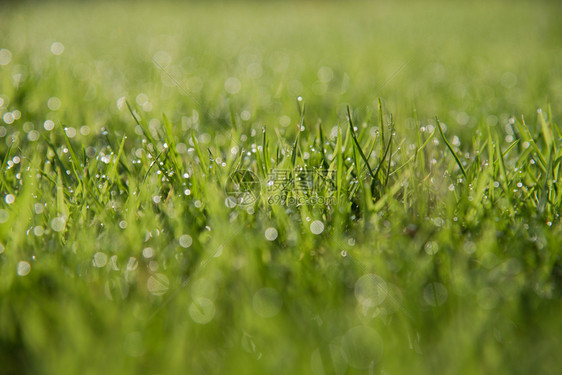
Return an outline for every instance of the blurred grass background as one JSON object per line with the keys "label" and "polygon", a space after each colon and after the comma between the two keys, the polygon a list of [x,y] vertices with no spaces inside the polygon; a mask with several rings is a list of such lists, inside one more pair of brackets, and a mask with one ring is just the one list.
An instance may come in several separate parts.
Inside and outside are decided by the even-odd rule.
{"label": "blurred grass background", "polygon": [[[561,102],[560,61],[560,6],[555,2],[530,3],[526,2],[355,2],[338,2],[193,3],[97,2],[34,3],[4,10],[3,43],[14,55],[14,69],[3,71],[5,77],[20,69],[29,93],[25,95],[29,107],[45,116],[45,95],[61,97],[63,105],[59,113],[67,122],[102,123],[91,108],[104,109],[106,117],[114,111],[117,98],[147,94],[155,112],[177,116],[197,108],[153,62],[154,57],[188,92],[216,109],[208,116],[219,117],[226,96],[224,84],[232,76],[241,87],[229,98],[237,107],[247,109],[262,121],[276,125],[284,109],[299,95],[306,99],[312,116],[338,115],[344,102],[359,108],[372,105],[378,96],[383,97],[390,111],[397,116],[410,116],[415,108],[421,118],[432,118],[437,112],[446,123],[457,124],[460,132],[467,132],[483,119],[521,113],[529,115],[540,105]],[[59,57],[50,53],[51,44],[57,41],[64,45],[64,54]],[[4,83],[4,94],[10,96],[14,86]],[[69,107],[80,103],[81,112]]]}
{"label": "blurred grass background", "polygon": [[[525,203],[512,209],[487,205],[474,224],[447,192],[446,155],[435,146],[426,156],[439,164],[420,179],[420,191],[432,197],[409,205],[393,199],[373,220],[368,232],[353,218],[332,227],[325,213],[276,210],[234,214],[215,198],[223,193],[203,174],[191,170],[190,197],[153,199],[162,189],[161,176],[143,166],[126,175],[130,190],[147,182],[137,201],[116,194],[85,199],[92,208],[71,201],[75,189],[53,165],[55,152],[46,143],[52,141],[61,156],[66,143],[59,125],[73,128],[72,144],[96,161],[117,150],[123,134],[126,157],[138,160],[143,138],[124,102],[129,101],[154,131],[161,129],[163,112],[174,126],[174,135],[187,149],[192,133],[205,148],[227,158],[235,135],[259,144],[262,126],[279,144],[292,143],[299,116],[295,97],[305,98],[307,128],[300,136],[311,144],[320,120],[327,135],[346,125],[345,104],[351,104],[358,124],[375,122],[377,98],[382,98],[386,115],[393,113],[399,138],[414,142],[419,125],[427,126],[437,114],[467,152],[477,133],[490,126],[502,138],[509,137],[510,118],[524,115],[534,127],[538,108],[554,107],[552,122],[558,122],[562,97],[562,15],[560,2],[491,1],[205,2],[13,2],[0,5],[0,50],[1,148],[3,160],[16,154],[54,179],[55,189],[47,182],[21,183],[6,170],[1,196],[19,192],[15,205],[2,201],[0,240],[0,374],[238,373],[242,374],[447,373],[556,373],[560,367],[560,221],[547,228],[542,217],[531,216]],[[321,237],[309,233],[309,219],[323,219],[327,228]],[[65,210],[72,212],[64,231],[56,220]],[[273,226],[280,236],[273,243],[263,236]],[[392,298],[378,295],[381,276]],[[23,260],[31,264],[31,271],[20,268]]]}

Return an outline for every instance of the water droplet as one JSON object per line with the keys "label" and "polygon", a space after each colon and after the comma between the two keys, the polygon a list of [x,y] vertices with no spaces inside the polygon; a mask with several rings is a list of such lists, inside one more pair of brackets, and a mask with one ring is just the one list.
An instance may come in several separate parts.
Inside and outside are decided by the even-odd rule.
{"label": "water droplet", "polygon": [[29,262],[25,261],[20,261],[17,266],[17,272],[18,276],[25,276],[29,274],[31,269]]}
{"label": "water droplet", "polygon": [[42,236],[44,233],[44,228],[41,226],[36,226],[33,230],[34,235],[38,237]]}
{"label": "water droplet", "polygon": [[65,229],[66,225],[66,221],[64,217],[54,217],[56,218],[52,219],[50,224],[52,229],[57,232],[61,232]]}
{"label": "water droplet", "polygon": [[166,275],[161,273],[157,273],[149,277],[147,281],[147,288],[149,292],[154,295],[159,296],[164,294],[168,291],[169,285],[169,281]]}
{"label": "water droplet", "polygon": [[195,323],[202,324],[206,324],[212,321],[214,317],[216,312],[216,308],[214,302],[207,298],[200,297],[194,299],[190,306],[188,310],[190,316]]}
{"label": "water droplet", "polygon": [[99,268],[100,268],[104,267],[107,263],[108,258],[106,254],[102,252],[99,252],[95,253],[93,258],[94,260],[94,265]]}
{"label": "water droplet", "polygon": [[132,271],[136,270],[138,266],[138,262],[136,258],[134,257],[130,257],[128,261],[126,269],[128,270],[126,271]]}
{"label": "water droplet", "polygon": [[375,274],[367,274],[359,278],[355,284],[355,297],[362,306],[367,307],[374,307],[383,303],[388,293],[387,284],[381,277]]}
{"label": "water droplet", "polygon": [[324,223],[323,222],[319,220],[314,220],[310,225],[310,229],[312,233],[318,235],[322,233],[324,231],[325,227]]}
{"label": "water droplet", "polygon": [[433,255],[437,253],[439,249],[439,246],[437,242],[433,241],[430,241],[426,243],[424,247],[425,252],[429,255]]}
{"label": "water droplet", "polygon": [[229,77],[225,82],[224,87],[226,91],[230,94],[235,94],[239,92],[241,88],[241,83],[239,79],[234,77]]}
{"label": "water droplet", "polygon": [[8,212],[6,210],[2,209],[0,209],[0,224],[4,223],[8,220],[9,216]]}
{"label": "water droplet", "polygon": [[51,120],[46,120],[43,125],[44,129],[48,131],[50,131],[54,129],[55,123]]}
{"label": "water droplet", "polygon": [[5,202],[10,205],[14,203],[15,201],[15,196],[11,194],[7,194],[5,197]]}
{"label": "water droplet", "polygon": [[7,65],[11,62],[12,58],[12,54],[10,50],[6,49],[0,49],[0,65],[4,66]]}
{"label": "water droplet", "polygon": [[270,227],[265,230],[265,238],[269,241],[274,241],[278,236],[278,232],[276,228]]}
{"label": "water droplet", "polygon": [[64,51],[64,45],[60,42],[56,41],[58,42],[53,42],[50,47],[50,50],[52,54],[57,55],[61,55]]}
{"label": "water droplet", "polygon": [[47,107],[52,111],[56,111],[60,108],[62,103],[60,99],[56,97],[52,97],[47,100]]}
{"label": "water droplet", "polygon": [[178,241],[179,241],[180,246],[184,248],[188,248],[192,245],[193,241],[191,236],[187,234],[185,234],[181,236]]}
{"label": "water droplet", "polygon": [[153,257],[154,255],[154,251],[151,247],[147,247],[143,249],[142,253],[143,257],[149,259]]}

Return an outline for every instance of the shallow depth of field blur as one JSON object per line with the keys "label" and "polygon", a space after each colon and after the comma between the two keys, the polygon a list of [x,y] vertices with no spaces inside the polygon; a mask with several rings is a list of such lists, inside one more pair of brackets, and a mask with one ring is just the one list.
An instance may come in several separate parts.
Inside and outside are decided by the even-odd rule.
{"label": "shallow depth of field blur", "polygon": [[[562,219],[562,136],[559,128],[562,96],[562,5],[555,1],[412,1],[122,2],[7,2],[0,7],[0,374],[470,374],[555,374],[562,364]],[[231,198],[228,187],[238,170],[256,178],[257,200],[247,203]],[[311,192],[294,183],[308,170],[331,183]],[[272,175],[288,170],[282,197],[271,198]]]}

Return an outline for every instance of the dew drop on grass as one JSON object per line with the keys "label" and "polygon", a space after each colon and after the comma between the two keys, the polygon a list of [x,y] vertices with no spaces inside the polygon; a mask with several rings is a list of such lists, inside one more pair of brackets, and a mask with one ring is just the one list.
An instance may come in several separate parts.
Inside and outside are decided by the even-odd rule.
{"label": "dew drop on grass", "polygon": [[40,136],[39,132],[35,130],[32,130],[28,133],[27,138],[28,140],[32,142],[36,141],[38,140]]}
{"label": "dew drop on grass", "polygon": [[426,243],[424,247],[425,252],[429,255],[434,255],[438,252],[439,248],[439,246],[437,242],[433,241],[430,241]]}
{"label": "dew drop on grass", "polygon": [[342,250],[340,253],[341,256],[343,257],[347,257],[347,252],[346,250]]}
{"label": "dew drop on grass", "polygon": [[225,198],[225,206],[229,208],[233,208],[237,206],[236,198],[235,198],[231,196]]}
{"label": "dew drop on grass", "polygon": [[117,255],[113,255],[112,257],[111,255],[110,261],[111,269],[115,271],[118,271],[119,269],[119,267],[117,263],[118,259]]}
{"label": "dew drop on grass", "polygon": [[323,222],[319,220],[314,220],[310,225],[310,229],[313,234],[318,235],[322,233],[324,231],[325,227]]}
{"label": "dew drop on grass", "polygon": [[48,131],[50,131],[54,129],[55,123],[51,120],[46,120],[43,124],[44,129]]}
{"label": "dew drop on grass", "polygon": [[50,224],[52,229],[57,232],[61,232],[65,229],[66,223],[66,221],[64,217],[56,217],[52,219]]}
{"label": "dew drop on grass", "polygon": [[64,129],[66,134],[69,138],[73,138],[75,137],[77,133],[75,128],[71,127],[67,127]]}
{"label": "dew drop on grass", "polygon": [[142,253],[143,257],[149,259],[153,257],[154,255],[154,251],[151,247],[147,247],[143,249]]}
{"label": "dew drop on grass", "polygon": [[138,266],[138,262],[136,258],[134,257],[130,257],[127,264],[126,269],[128,271],[132,271],[136,270]]}
{"label": "dew drop on grass", "polygon": [[6,112],[3,116],[2,118],[5,123],[9,125],[13,123],[16,120],[11,112]]}
{"label": "dew drop on grass", "polygon": [[148,267],[151,272],[155,272],[159,269],[159,265],[157,261],[151,260],[148,265]]}
{"label": "dew drop on grass", "polygon": [[105,266],[107,264],[108,258],[106,254],[102,252],[96,252],[94,255],[93,259],[94,261],[94,266],[101,268]]}
{"label": "dew drop on grass", "polygon": [[213,301],[206,298],[200,297],[194,299],[190,306],[188,310],[190,316],[195,323],[200,324],[206,324],[212,321],[215,315],[216,311],[215,305]]}
{"label": "dew drop on grass", "polygon": [[274,241],[278,236],[278,232],[276,228],[270,227],[265,230],[265,238],[269,241]]}
{"label": "dew drop on grass", "polygon": [[154,295],[159,296],[164,294],[168,291],[169,285],[169,281],[166,275],[160,273],[156,273],[149,277],[147,281],[147,288],[149,292]]}
{"label": "dew drop on grass", "polygon": [[17,266],[17,272],[18,276],[25,276],[29,274],[31,269],[29,262],[25,261],[20,261]]}
{"label": "dew drop on grass", "polygon": [[229,77],[225,82],[224,87],[226,91],[230,94],[236,94],[240,91],[241,87],[241,83],[239,79],[235,77]]}
{"label": "dew drop on grass", "polygon": [[63,43],[56,41],[57,42],[53,42],[50,47],[50,50],[53,55],[61,55],[64,51],[64,47]]}
{"label": "dew drop on grass", "polygon": [[192,245],[193,241],[191,236],[187,234],[181,235],[178,241],[181,247],[185,248],[189,248]]}
{"label": "dew drop on grass", "polygon": [[9,216],[8,212],[6,210],[2,209],[0,209],[0,224],[4,223],[8,220]]}
{"label": "dew drop on grass", "polygon": [[60,99],[57,97],[52,97],[47,100],[47,107],[52,111],[56,111],[59,109],[60,109],[62,103]]}
{"label": "dew drop on grass", "polygon": [[357,300],[363,307],[373,307],[378,306],[383,303],[386,298],[388,292],[386,282],[379,276],[375,274],[366,274],[359,278],[355,284],[354,294]]}
{"label": "dew drop on grass", "polygon": [[7,65],[11,62],[12,58],[12,54],[10,50],[6,49],[0,49],[0,65],[4,66]]}
{"label": "dew drop on grass", "polygon": [[5,197],[5,202],[10,205],[14,203],[15,201],[15,196],[11,194],[7,194]]}

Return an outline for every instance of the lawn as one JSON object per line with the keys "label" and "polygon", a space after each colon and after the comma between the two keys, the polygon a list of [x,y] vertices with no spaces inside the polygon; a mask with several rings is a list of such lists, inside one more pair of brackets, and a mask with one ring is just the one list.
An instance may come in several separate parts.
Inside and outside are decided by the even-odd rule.
{"label": "lawn", "polygon": [[1,4],[0,10],[0,374],[17,374],[557,374],[562,365],[562,134],[559,126],[562,98],[562,5],[555,1],[405,1],[146,2],[54,1]]}

